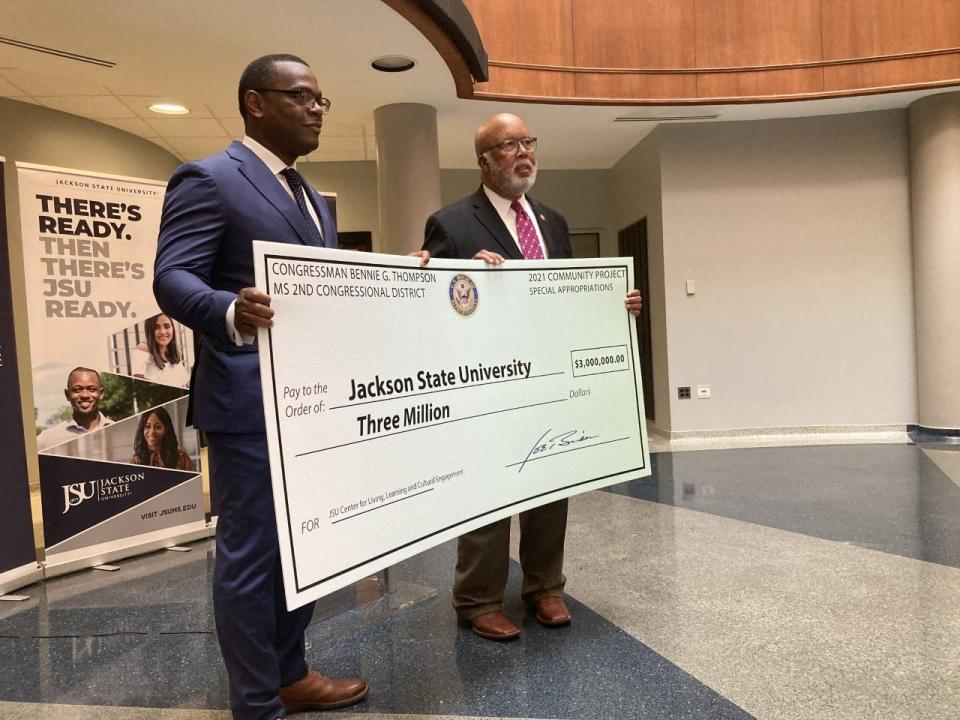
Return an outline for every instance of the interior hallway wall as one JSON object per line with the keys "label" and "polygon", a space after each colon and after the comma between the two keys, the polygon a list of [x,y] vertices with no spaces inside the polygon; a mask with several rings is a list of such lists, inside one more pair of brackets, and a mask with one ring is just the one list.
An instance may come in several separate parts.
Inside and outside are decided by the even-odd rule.
{"label": "interior hallway wall", "polygon": [[[672,125],[661,128],[665,300],[670,364],[671,427],[673,431],[793,426],[915,424],[917,403],[914,310],[913,306],[907,116],[904,110],[797,119]],[[676,385],[711,384],[712,400],[676,400]],[[696,295],[685,295],[684,280],[696,280]]]}
{"label": "interior hallway wall", "polygon": [[[565,215],[573,232],[599,232],[602,255],[615,255],[617,248],[616,233],[607,228],[610,195],[608,187],[610,173],[605,170],[540,170],[531,196]],[[376,163],[371,161],[331,162],[298,163],[299,167],[305,178],[318,190],[337,192],[338,229],[342,231],[372,231],[373,251],[381,252],[377,187]],[[443,206],[448,205],[475,192],[480,185],[479,170],[467,169],[442,169],[440,173]]]}
{"label": "interior hallway wall", "polygon": [[28,465],[31,487],[37,486],[36,442],[33,421],[33,393],[26,314],[22,244],[19,209],[19,190],[15,165],[17,161],[166,181],[180,163],[174,156],[152,143],[108,126],[65,113],[33,105],[0,98],[0,156],[6,157],[5,192],[16,337],[20,375],[20,389],[26,416],[24,431],[27,443]]}
{"label": "interior hallway wall", "polygon": [[[837,425],[882,425],[916,423],[915,358],[910,246],[908,152],[904,110],[788,120],[670,125],[656,129],[608,170],[540,170],[532,195],[566,215],[572,230],[599,230],[603,255],[617,254],[617,231],[645,217],[647,221],[651,290],[648,301],[653,336],[656,425],[673,431]],[[375,162],[304,164],[304,173],[317,187],[337,192],[341,230],[372,230],[375,250],[379,248]],[[443,205],[475,192],[480,182],[474,169],[441,170]],[[677,400],[677,385],[711,384],[711,400]],[[683,285],[687,278],[697,281],[697,295],[687,297]]]}
{"label": "interior hallway wall", "polygon": [[[572,232],[598,232],[600,236],[600,255],[616,255],[616,234],[607,227],[607,218],[609,211],[609,172],[605,170],[554,170],[538,169],[537,180],[530,192],[532,197],[565,216]],[[479,168],[441,170],[442,201],[445,206],[474,193],[480,186]]]}
{"label": "interior hallway wall", "polygon": [[607,223],[613,242],[609,254],[617,255],[617,233],[646,217],[650,297],[644,298],[645,311],[650,313],[655,416],[654,421],[658,428],[671,430],[670,373],[668,348],[666,290],[664,283],[664,246],[661,178],[661,131],[657,127],[619,160],[609,172],[610,206]]}
{"label": "interior hallway wall", "polygon": [[372,247],[374,252],[381,252],[379,218],[379,205],[377,187],[377,170],[375,161],[345,161],[341,162],[299,162],[297,166],[309,183],[320,192],[337,192],[337,232],[358,231],[370,231],[372,235]]}

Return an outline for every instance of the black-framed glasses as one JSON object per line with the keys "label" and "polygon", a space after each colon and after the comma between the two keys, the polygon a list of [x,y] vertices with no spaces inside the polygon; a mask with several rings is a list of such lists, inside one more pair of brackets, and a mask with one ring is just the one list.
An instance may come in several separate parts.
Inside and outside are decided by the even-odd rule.
{"label": "black-framed glasses", "polygon": [[300,89],[293,89],[257,88],[256,92],[270,92],[281,93],[289,96],[299,105],[307,109],[311,109],[318,105],[324,115],[329,112],[332,104],[330,99],[322,96],[317,95],[308,90]]}
{"label": "black-framed glasses", "polygon": [[519,139],[510,139],[495,145],[489,147],[480,154],[482,154],[491,150],[499,150],[505,154],[509,155],[516,154],[521,146],[527,152],[532,152],[536,150],[537,144],[537,137],[526,137]]}

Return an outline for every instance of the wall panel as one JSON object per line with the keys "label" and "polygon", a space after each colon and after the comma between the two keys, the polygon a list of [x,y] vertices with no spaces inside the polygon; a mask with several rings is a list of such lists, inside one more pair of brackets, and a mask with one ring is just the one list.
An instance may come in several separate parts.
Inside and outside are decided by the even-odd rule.
{"label": "wall panel", "polygon": [[675,73],[646,75],[634,74],[625,75],[621,74],[584,73],[575,75],[576,94],[578,97],[622,99],[638,98],[657,99],[673,99],[691,97],[697,93],[696,75]]}
{"label": "wall panel", "polygon": [[774,96],[819,93],[823,86],[823,70],[819,67],[757,72],[713,73],[697,75],[697,96],[703,98],[769,97]]}
{"label": "wall panel", "polygon": [[920,57],[870,63],[833,66],[824,68],[824,89],[829,92],[846,91],[867,88],[896,87],[901,86],[905,87],[928,83],[960,83],[960,54]]}
{"label": "wall panel", "polygon": [[700,0],[696,0],[696,67],[742,67],[817,61],[821,60],[820,15],[820,0]]}
{"label": "wall panel", "polygon": [[631,68],[686,68],[695,66],[694,27],[694,0],[573,0],[572,15],[575,38],[574,66],[580,67]]}
{"label": "wall panel", "polygon": [[931,86],[960,85],[960,0],[596,0],[534,0],[518,6],[511,0],[465,0],[475,17],[490,59],[490,82],[474,86],[474,96],[564,102],[635,104],[718,102],[814,98]]}
{"label": "wall panel", "polygon": [[[555,65],[572,65],[574,61],[571,0],[527,0],[520,4],[498,0],[465,0],[473,16],[489,58],[500,61]],[[494,82],[491,72],[490,82]]]}
{"label": "wall panel", "polygon": [[575,82],[573,73],[490,66],[489,71],[490,81],[486,83],[478,83],[475,87],[476,94],[480,96],[486,93],[508,95],[520,98],[535,98],[539,97],[552,98],[575,97]]}
{"label": "wall panel", "polygon": [[960,3],[955,0],[823,0],[823,47],[825,60],[838,60],[879,56],[953,47],[960,47]]}

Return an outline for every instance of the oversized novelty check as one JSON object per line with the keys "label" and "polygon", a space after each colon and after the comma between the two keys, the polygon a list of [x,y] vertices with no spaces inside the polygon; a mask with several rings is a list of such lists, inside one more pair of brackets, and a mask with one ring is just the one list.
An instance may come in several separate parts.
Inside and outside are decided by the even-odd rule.
{"label": "oversized novelty check", "polygon": [[275,504],[288,607],[297,607],[470,530],[545,503],[650,473],[634,318],[624,309],[624,297],[633,284],[629,258],[551,261],[512,261],[495,268],[478,261],[433,260],[422,270],[412,258],[260,242],[254,243],[256,285],[271,294],[275,326],[259,333],[259,352]]}

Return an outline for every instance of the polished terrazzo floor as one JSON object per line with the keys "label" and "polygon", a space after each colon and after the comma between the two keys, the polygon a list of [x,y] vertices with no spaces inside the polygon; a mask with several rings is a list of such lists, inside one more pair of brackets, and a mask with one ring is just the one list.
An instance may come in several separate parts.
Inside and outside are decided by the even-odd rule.
{"label": "polished terrazzo floor", "polygon": [[[399,609],[364,585],[331,598],[308,633],[310,663],[329,674],[360,674],[371,683],[370,699],[350,712],[326,713],[331,718],[696,718],[945,720],[960,717],[960,445],[877,444],[712,449],[654,454],[654,476],[572,498],[567,547],[568,598],[575,620],[569,628],[545,630],[526,614],[518,598],[519,570],[513,566],[506,609],[526,630],[518,641],[499,644],[479,639],[456,625],[449,602],[455,544],[444,544],[397,566],[398,597],[414,601]],[[226,681],[212,626],[209,580],[213,562],[212,541],[202,541],[189,553],[162,552],[121,562],[118,573],[85,571],[24,589],[30,601],[0,604],[0,718],[179,720],[226,718]]]}

